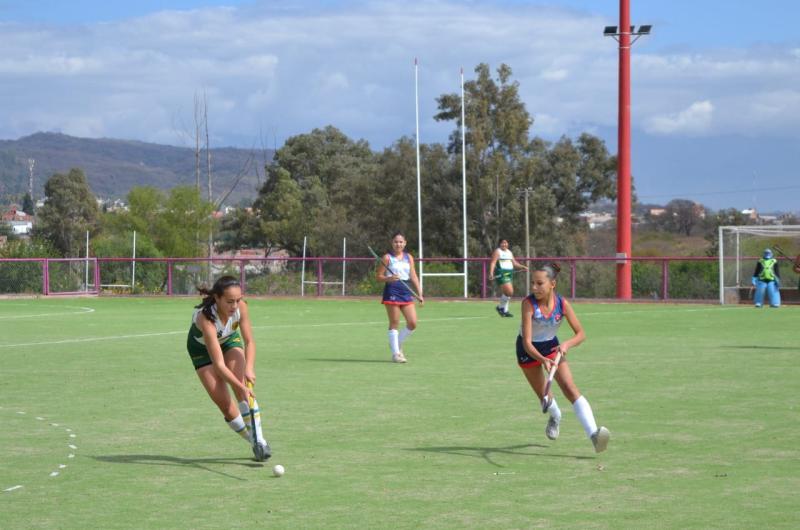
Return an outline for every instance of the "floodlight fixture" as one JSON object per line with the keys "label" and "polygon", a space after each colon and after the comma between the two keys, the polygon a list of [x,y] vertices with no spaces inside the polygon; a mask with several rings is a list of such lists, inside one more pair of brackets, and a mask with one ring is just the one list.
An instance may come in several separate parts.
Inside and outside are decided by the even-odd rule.
{"label": "floodlight fixture", "polygon": [[[635,25],[631,25],[628,35],[634,37],[630,44],[632,44],[642,36],[649,35],[652,29],[652,24],[646,24],[644,25],[640,25],[637,32]],[[603,33],[604,36],[613,38],[619,42],[619,37],[625,33],[620,32],[618,26],[605,26]]]}

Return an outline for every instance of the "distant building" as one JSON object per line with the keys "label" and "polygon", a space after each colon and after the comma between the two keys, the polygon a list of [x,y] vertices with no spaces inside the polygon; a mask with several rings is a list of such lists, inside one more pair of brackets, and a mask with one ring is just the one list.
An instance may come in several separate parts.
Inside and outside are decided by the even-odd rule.
{"label": "distant building", "polygon": [[752,221],[756,221],[758,218],[758,214],[755,208],[750,208],[748,209],[743,209],[740,213]]}
{"label": "distant building", "polygon": [[2,214],[0,220],[11,228],[13,234],[18,235],[28,235],[31,233],[33,224],[33,216],[26,213],[26,212],[19,210],[17,205],[12,205],[9,209]]}
{"label": "distant building", "polygon": [[[243,249],[216,254],[215,257],[224,258],[242,259],[244,260],[251,259],[258,260],[251,263],[246,263],[244,267],[246,272],[256,273],[260,273],[262,269],[266,269],[271,273],[279,273],[283,272],[287,269],[288,263],[287,258],[291,256],[288,251],[281,249],[277,249],[272,251],[266,256],[266,249],[261,248],[259,249]],[[267,261],[259,261],[265,257],[273,258],[273,260]]]}
{"label": "distant building", "polygon": [[614,220],[614,216],[609,213],[594,213],[596,212],[588,212],[580,213],[580,217],[584,219],[588,225],[590,229],[594,229],[599,228]]}
{"label": "distant building", "polygon": [[665,208],[650,208],[648,212],[649,216],[654,217],[658,217],[663,215],[667,212]]}

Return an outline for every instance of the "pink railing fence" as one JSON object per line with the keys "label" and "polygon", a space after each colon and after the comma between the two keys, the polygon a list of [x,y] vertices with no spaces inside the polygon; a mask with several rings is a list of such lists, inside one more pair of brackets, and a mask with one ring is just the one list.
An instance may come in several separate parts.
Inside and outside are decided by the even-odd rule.
{"label": "pink railing fence", "polygon": [[[223,273],[239,277],[246,293],[251,295],[310,296],[334,296],[339,295],[366,296],[377,295],[382,287],[374,280],[374,259],[367,257],[310,257],[304,258],[278,257],[272,258],[99,258],[52,259],[48,258],[0,259],[0,294],[63,294],[72,293],[187,295],[195,294],[197,285],[207,284]],[[644,300],[716,300],[719,296],[718,257],[628,257],[632,264],[633,298]],[[615,294],[615,270],[618,259],[614,257],[542,257],[538,258],[517,258],[520,262],[532,265],[537,262],[554,262],[560,263],[559,292],[574,298],[614,299]],[[495,287],[488,274],[490,260],[486,258],[469,258],[467,264],[469,297],[486,298],[495,296]],[[463,297],[463,277],[426,276],[423,280],[426,297]],[[424,273],[463,272],[464,259],[425,258]],[[527,293],[526,276],[523,271],[514,276],[515,291],[519,296]],[[797,285],[795,278],[784,282],[784,286]]]}

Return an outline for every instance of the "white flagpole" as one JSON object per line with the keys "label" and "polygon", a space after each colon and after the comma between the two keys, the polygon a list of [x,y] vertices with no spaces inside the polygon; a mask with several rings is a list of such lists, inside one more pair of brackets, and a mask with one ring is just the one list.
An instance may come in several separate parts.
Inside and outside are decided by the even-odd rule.
{"label": "white flagpole", "polygon": [[422,292],[424,279],[422,257],[423,259],[423,245],[422,222],[421,199],[420,164],[419,118],[418,78],[418,62],[416,57],[414,61],[415,79],[415,105],[416,127],[416,153],[417,175],[417,199],[418,221],[419,267],[419,277],[420,289]]}
{"label": "white flagpole", "polygon": [[461,114],[462,136],[462,182],[463,236],[464,277],[464,297],[467,298],[468,294],[468,244],[467,221],[467,198],[466,175],[466,145],[465,138],[466,134],[465,129],[465,104],[464,77],[463,66],[461,69]]}

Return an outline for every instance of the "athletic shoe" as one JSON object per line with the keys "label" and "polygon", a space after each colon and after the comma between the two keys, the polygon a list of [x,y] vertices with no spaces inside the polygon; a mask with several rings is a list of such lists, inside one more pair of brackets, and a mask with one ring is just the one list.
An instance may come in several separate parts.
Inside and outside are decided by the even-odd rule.
{"label": "athletic shoe", "polygon": [[496,306],[496,311],[498,312],[499,316],[504,317],[505,315],[505,313],[502,307],[498,306]]}
{"label": "athletic shoe", "polygon": [[398,352],[397,354],[393,354],[392,357],[392,362],[397,363],[405,363],[408,361],[407,360],[402,352]]}
{"label": "athletic shoe", "polygon": [[253,451],[255,460],[259,462],[263,462],[271,457],[271,449],[267,441],[265,439],[263,442],[259,442],[253,446]]}
{"label": "athletic shoe", "polygon": [[607,428],[600,426],[596,432],[591,435],[591,440],[594,447],[596,453],[602,452],[606,450],[608,443],[610,439],[610,433]]}
{"label": "athletic shoe", "polygon": [[503,314],[504,317],[513,317],[513,314],[509,313],[511,312],[505,311]]}
{"label": "athletic shoe", "polygon": [[557,419],[552,416],[550,416],[547,423],[545,431],[546,437],[551,440],[556,440],[559,435],[559,427],[560,419]]}

